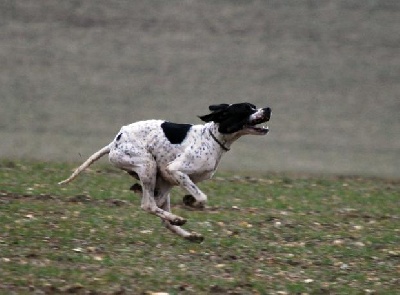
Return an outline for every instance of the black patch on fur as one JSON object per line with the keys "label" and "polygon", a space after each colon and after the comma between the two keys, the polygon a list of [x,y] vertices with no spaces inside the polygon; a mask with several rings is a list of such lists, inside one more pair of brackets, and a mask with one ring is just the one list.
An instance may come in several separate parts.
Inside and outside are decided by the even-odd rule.
{"label": "black patch on fur", "polygon": [[180,124],[168,122],[161,123],[161,127],[167,139],[173,144],[178,144],[182,143],[185,138],[186,138],[187,134],[192,126],[191,124]]}

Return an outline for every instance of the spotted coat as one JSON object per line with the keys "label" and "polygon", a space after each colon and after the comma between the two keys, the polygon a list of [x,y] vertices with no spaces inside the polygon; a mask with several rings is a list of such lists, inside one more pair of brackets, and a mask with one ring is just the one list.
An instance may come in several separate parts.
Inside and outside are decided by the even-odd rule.
{"label": "spotted coat", "polygon": [[140,208],[161,218],[165,226],[173,232],[189,240],[198,242],[203,240],[202,236],[194,232],[188,232],[180,227],[187,221],[185,219],[172,213],[170,209],[170,191],[172,187],[178,185],[190,194],[184,197],[185,204],[197,207],[204,207],[208,197],[197,187],[196,183],[211,178],[215,172],[223,154],[228,151],[232,143],[242,136],[248,134],[263,135],[268,132],[268,128],[255,125],[268,121],[271,113],[270,108],[256,109],[253,104],[244,103],[233,105],[223,104],[209,107],[214,113],[199,118],[207,122],[203,125],[176,124],[160,120],[150,120],[137,122],[122,127],[112,142],[92,155],[65,180],[59,183],[62,184],[70,182],[81,172],[102,156],[108,153],[110,162],[119,168],[126,171],[140,181],[142,199]]}

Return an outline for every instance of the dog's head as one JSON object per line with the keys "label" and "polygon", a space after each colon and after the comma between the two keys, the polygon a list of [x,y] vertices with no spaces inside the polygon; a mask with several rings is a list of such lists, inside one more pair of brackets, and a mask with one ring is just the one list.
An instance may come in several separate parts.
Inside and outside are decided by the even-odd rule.
{"label": "dog's head", "polygon": [[244,135],[246,134],[263,135],[267,134],[269,130],[268,127],[256,125],[269,121],[271,114],[271,108],[263,108],[257,109],[256,106],[250,103],[238,103],[236,104],[222,104],[209,106],[209,110],[213,112],[203,116],[199,116],[200,119],[206,122],[210,122],[212,121],[219,124],[218,131],[223,134],[230,134],[239,132]]}

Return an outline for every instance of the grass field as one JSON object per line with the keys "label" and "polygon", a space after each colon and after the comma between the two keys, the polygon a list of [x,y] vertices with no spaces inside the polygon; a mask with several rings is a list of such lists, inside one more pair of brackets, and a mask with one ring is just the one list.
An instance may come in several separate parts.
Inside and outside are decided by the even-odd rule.
{"label": "grass field", "polygon": [[181,200],[184,193],[174,188],[173,211],[189,219],[185,227],[203,234],[206,239],[202,244],[193,244],[174,236],[162,227],[157,219],[139,210],[140,199],[130,191],[131,180],[127,175],[108,166],[95,165],[69,186],[60,187],[55,184],[68,175],[73,167],[69,164],[2,161],[0,165],[0,294],[46,294],[65,293],[88,294],[150,294],[154,292],[166,292],[172,294],[374,294],[400,294],[400,220],[399,209],[400,181],[353,177],[316,177],[296,175],[237,175],[230,173],[220,173],[212,180],[199,185],[209,197],[208,207],[202,211],[194,211],[183,207]]}

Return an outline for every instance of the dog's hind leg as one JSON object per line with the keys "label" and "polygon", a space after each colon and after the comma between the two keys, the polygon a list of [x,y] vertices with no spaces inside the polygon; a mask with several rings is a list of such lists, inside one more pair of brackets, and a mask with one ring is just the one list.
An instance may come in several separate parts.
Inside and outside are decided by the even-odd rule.
{"label": "dog's hind leg", "polygon": [[[171,212],[170,201],[170,195],[171,185],[160,178],[157,179],[156,187],[154,193],[155,202],[158,207],[167,212]],[[168,229],[175,234],[188,240],[194,242],[201,242],[205,239],[201,235],[193,232],[191,233],[183,229],[179,226],[171,224],[168,220],[161,218],[162,224]],[[136,189],[130,189],[134,191],[142,196],[143,196],[143,192],[141,187],[138,183]]]}
{"label": "dog's hind leg", "polygon": [[161,221],[163,222],[164,226],[172,232],[180,236],[189,241],[194,242],[201,243],[203,240],[204,242],[204,237],[197,233],[193,232],[189,232],[183,229],[179,226],[173,225],[169,222],[165,220]]}
{"label": "dog's hind leg", "polygon": [[179,216],[173,214],[158,207],[157,203],[155,199],[154,193],[156,189],[157,167],[156,163],[153,157],[149,154],[145,161],[143,161],[144,155],[141,156],[143,162],[135,167],[134,171],[138,174],[141,183],[142,189],[142,193],[141,208],[146,211],[159,217],[162,219],[167,221],[173,225],[182,225],[186,223],[186,219]]}
{"label": "dog's hind leg", "polygon": [[[146,211],[168,221],[172,224],[178,225],[182,225],[187,222],[185,219],[164,210],[158,207],[154,197],[157,175],[157,165],[153,156],[147,152],[145,148],[137,144],[130,143],[122,148],[116,148],[112,149],[109,155],[110,162],[122,170],[127,171],[131,176],[139,178],[142,191],[141,208]],[[140,190],[138,190],[139,194]]]}
{"label": "dog's hind leg", "polygon": [[[171,224],[170,222],[162,218],[162,222],[165,227],[172,232],[185,239],[189,241],[194,242],[201,243],[204,239],[204,237],[197,233],[193,232],[189,232],[185,230],[179,226]],[[164,211],[171,212],[170,203],[170,199],[169,188],[168,191],[163,192],[165,191],[160,190],[160,195],[158,196],[163,202],[161,206],[161,207]]]}

